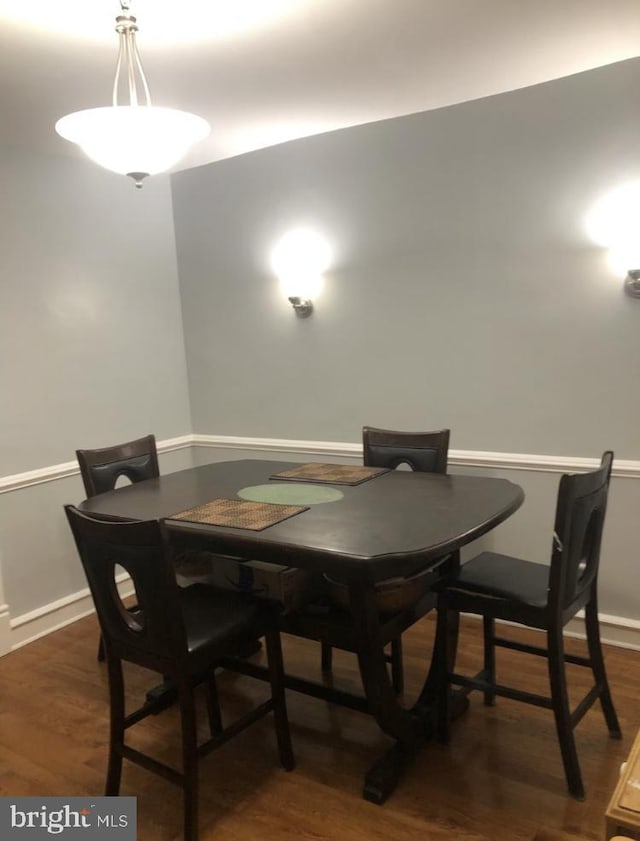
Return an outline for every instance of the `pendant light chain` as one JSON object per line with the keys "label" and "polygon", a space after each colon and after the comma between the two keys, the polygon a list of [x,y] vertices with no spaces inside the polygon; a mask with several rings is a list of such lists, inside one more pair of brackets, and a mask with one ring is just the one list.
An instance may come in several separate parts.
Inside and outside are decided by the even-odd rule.
{"label": "pendant light chain", "polygon": [[114,80],[112,100],[114,108],[119,105],[120,78],[124,67],[126,70],[129,100],[127,105],[134,106],[139,106],[137,78],[140,81],[144,95],[144,105],[151,106],[151,98],[146,78],[137,46],[136,35],[138,28],[136,18],[130,12],[130,4],[124,0],[119,0],[123,13],[116,18],[116,31],[119,37],[119,49]]}

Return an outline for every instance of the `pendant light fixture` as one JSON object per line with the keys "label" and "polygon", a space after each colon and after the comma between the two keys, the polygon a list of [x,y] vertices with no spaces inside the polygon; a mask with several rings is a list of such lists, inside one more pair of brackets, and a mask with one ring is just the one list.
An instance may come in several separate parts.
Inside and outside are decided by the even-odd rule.
{"label": "pendant light fixture", "polygon": [[[72,113],[58,120],[54,129],[64,138],[80,146],[89,158],[109,170],[130,176],[138,188],[142,187],[144,178],[148,175],[165,171],[179,161],[193,144],[207,136],[210,130],[209,124],[202,118],[184,111],[152,106],[147,82],[136,43],[137,21],[131,13],[129,0],[120,0],[122,13],[116,17],[116,31],[119,37],[119,51],[113,88],[112,106],[94,108]],[[125,104],[121,104],[121,86],[124,90]]]}

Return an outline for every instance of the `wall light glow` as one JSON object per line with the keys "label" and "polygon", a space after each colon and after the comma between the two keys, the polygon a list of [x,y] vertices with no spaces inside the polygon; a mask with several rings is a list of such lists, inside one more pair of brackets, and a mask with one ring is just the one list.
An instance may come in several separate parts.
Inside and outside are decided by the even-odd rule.
{"label": "wall light glow", "polygon": [[640,179],[626,184],[602,196],[596,203],[587,217],[587,231],[592,240],[600,245],[611,248],[626,248],[640,239]]}
{"label": "wall light glow", "polygon": [[[296,308],[294,301],[305,302],[310,308],[312,300],[320,293],[324,282],[323,274],[329,266],[331,259],[331,251],[328,241],[320,234],[310,229],[302,228],[289,231],[278,241],[271,254],[271,267],[278,278],[282,292]],[[310,309],[303,314],[309,315]]]}
{"label": "wall light glow", "polygon": [[607,257],[607,262],[613,273],[621,278],[625,278],[630,270],[640,267],[640,244],[635,246],[623,247],[613,247],[609,249]]}
{"label": "wall light glow", "polygon": [[600,198],[587,216],[587,233],[598,244],[608,248],[608,264],[615,274],[625,278],[624,291],[633,298],[640,298],[640,181],[634,181],[621,186]]}
{"label": "wall light glow", "polygon": [[295,229],[284,235],[279,241],[272,252],[271,263],[274,273],[279,277],[282,290],[287,296],[314,297],[321,289],[323,282],[322,274],[329,266],[331,254],[328,242],[320,235],[309,229]]}

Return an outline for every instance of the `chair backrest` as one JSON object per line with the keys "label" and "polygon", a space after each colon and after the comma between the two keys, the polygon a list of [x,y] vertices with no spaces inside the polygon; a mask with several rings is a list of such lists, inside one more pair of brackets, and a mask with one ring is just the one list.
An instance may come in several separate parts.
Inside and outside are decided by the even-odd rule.
{"label": "chair backrest", "polygon": [[[178,597],[178,587],[164,531],[157,521],[142,521],[122,522],[106,521],[89,515],[68,504],[65,509],[96,608],[107,653],[111,651],[120,657],[140,662],[142,654],[151,659],[179,657],[186,654],[186,634]],[[122,567],[131,577],[136,593],[137,606],[135,611],[128,611],[121,600],[115,581],[116,566]]]}
{"label": "chair backrest", "polygon": [[385,467],[393,469],[402,464],[407,464],[414,471],[446,474],[450,433],[449,429],[426,432],[406,432],[381,429],[365,426],[363,430],[363,444],[364,464],[368,466]]}
{"label": "chair backrest", "polygon": [[155,435],[148,435],[140,439],[105,448],[89,450],[85,449],[76,451],[87,498],[112,490],[120,476],[126,476],[133,483],[159,476],[159,469]]}
{"label": "chair backrest", "polygon": [[602,456],[600,468],[585,473],[563,475],[559,484],[549,582],[549,605],[562,610],[570,606],[590,591],[597,580],[601,543],[606,511],[610,477],[614,452],[606,451]]}

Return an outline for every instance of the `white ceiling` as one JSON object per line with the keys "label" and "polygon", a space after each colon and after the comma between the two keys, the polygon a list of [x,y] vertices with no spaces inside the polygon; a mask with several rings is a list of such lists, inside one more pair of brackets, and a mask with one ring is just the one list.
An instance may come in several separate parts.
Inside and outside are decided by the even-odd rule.
{"label": "white ceiling", "polygon": [[[298,137],[425,110],[522,87],[633,57],[640,53],[640,0],[173,0],[131,0],[140,28],[138,40],[154,104],[182,108],[206,117],[212,128],[210,137],[193,148],[181,167],[201,164]],[[117,50],[114,20],[121,7],[116,0],[0,0],[0,141],[65,154],[82,154],[54,133],[55,119],[71,111],[109,104]]]}

